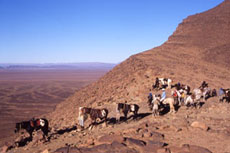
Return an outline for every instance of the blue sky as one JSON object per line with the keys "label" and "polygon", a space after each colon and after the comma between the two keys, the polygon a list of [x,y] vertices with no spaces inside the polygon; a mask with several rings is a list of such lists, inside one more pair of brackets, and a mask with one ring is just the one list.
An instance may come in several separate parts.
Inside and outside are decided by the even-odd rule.
{"label": "blue sky", "polygon": [[180,22],[189,15],[199,13],[214,7],[224,1],[222,0],[132,0],[0,0],[0,63],[63,63],[86,62],[98,62],[119,63],[132,55],[155,47],[161,45],[173,33]]}

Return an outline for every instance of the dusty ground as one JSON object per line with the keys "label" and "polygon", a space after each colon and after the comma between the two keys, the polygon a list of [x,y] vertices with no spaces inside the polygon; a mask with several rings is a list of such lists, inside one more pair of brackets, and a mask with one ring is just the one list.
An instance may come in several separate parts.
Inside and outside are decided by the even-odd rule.
{"label": "dusty ground", "polygon": [[[49,152],[53,152],[59,148],[68,146],[81,148],[86,146],[90,148],[99,144],[111,143],[113,139],[117,140],[115,136],[119,135],[123,137],[133,138],[147,142],[150,140],[163,142],[168,145],[162,148],[170,148],[176,146],[182,146],[183,144],[187,144],[199,146],[206,148],[215,153],[226,153],[230,151],[229,143],[230,141],[230,125],[229,127],[230,120],[229,116],[230,104],[218,102],[218,98],[210,98],[203,106],[201,109],[187,108],[183,105],[176,114],[167,114],[163,116],[154,117],[151,115],[146,103],[138,103],[142,106],[140,112],[143,116],[140,115],[136,122],[130,118],[128,121],[114,124],[109,124],[106,128],[102,123],[91,130],[77,131],[74,126],[64,127],[61,129],[55,129],[61,133],[53,132],[50,142],[37,144],[38,143],[31,142],[26,146],[12,150],[12,152],[41,152],[47,149]],[[192,127],[191,124],[195,121],[197,121],[204,124],[210,128],[208,130]],[[115,113],[115,106],[111,106],[106,107],[110,109],[110,118],[113,118]],[[143,148],[137,148],[127,143],[128,148],[132,148],[138,152],[143,152]],[[163,134],[164,138],[154,136],[149,136],[150,132]],[[106,139],[100,142],[100,137],[104,136],[109,135]]]}

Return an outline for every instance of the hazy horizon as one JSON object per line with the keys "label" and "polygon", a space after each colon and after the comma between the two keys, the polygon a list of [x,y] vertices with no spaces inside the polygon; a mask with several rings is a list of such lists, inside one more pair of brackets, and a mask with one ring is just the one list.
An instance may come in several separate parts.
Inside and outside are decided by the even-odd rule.
{"label": "hazy horizon", "polygon": [[58,62],[54,63],[50,62],[50,64],[48,61],[47,63],[0,63],[0,65],[7,64],[11,64],[9,65],[16,64],[21,65],[25,64],[26,65],[30,65],[31,64],[31,65],[35,64],[36,65],[37,64],[38,65],[53,64],[94,64],[92,63],[99,64],[119,64],[117,63],[113,63],[99,62],[68,62],[70,63],[66,62]]}

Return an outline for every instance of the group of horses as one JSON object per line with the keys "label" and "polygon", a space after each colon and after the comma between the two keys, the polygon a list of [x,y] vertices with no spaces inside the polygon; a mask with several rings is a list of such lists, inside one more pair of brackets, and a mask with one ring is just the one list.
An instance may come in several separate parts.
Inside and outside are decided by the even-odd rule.
{"label": "group of horses", "polygon": [[[97,123],[97,119],[99,119],[103,122],[107,123],[108,111],[106,108],[99,109],[95,109],[86,107],[79,107],[79,117],[78,115],[79,124],[83,129],[84,127],[84,122],[87,120],[88,116],[90,117],[91,121],[90,128]],[[127,104],[127,100],[125,103],[118,103],[117,106],[116,112],[120,114],[123,113],[125,119],[127,119],[128,115],[129,112],[133,113],[133,118],[136,118],[138,114],[139,106],[136,104]],[[117,120],[120,121],[120,118]]]}
{"label": "group of horses", "polygon": [[[170,113],[175,112],[177,112],[176,111],[175,107],[179,107],[183,105],[188,107],[193,106],[191,107],[199,108],[201,107],[201,103],[206,101],[208,98],[217,96],[217,92],[216,89],[212,89],[208,87],[208,82],[207,84],[204,80],[202,83],[200,87],[194,89],[191,93],[191,89],[190,86],[178,83],[171,85],[171,79],[160,78],[156,78],[155,84],[152,86],[154,90],[164,90],[167,88],[171,89],[171,93],[170,97],[166,98],[163,100],[161,100],[161,95],[159,94],[152,95],[152,93],[149,94],[148,99],[148,104],[153,113],[154,116],[159,115],[161,108],[165,108],[167,104],[168,105],[170,106]],[[230,101],[230,89],[224,89],[220,88],[218,96],[219,96],[219,101],[221,102],[225,101],[229,103]]]}
{"label": "group of horses", "polygon": [[[44,118],[41,118],[35,119],[34,118],[28,121],[25,121],[17,123],[16,122],[15,133],[18,133],[19,131],[24,129],[25,130],[29,133],[30,136],[29,137],[30,141],[32,141],[32,136],[33,132],[41,129],[41,130],[43,133],[43,138],[46,140],[48,136],[49,128],[49,124],[48,120]],[[97,119],[100,119],[102,123],[103,122],[107,123],[108,115],[108,109],[104,108],[100,109],[97,109],[85,107],[79,107],[79,117],[78,115],[79,124],[83,129],[84,127],[84,121],[86,121],[88,117],[89,116],[91,120],[91,125],[90,123],[89,129],[90,129],[97,123]],[[117,110],[115,110],[119,113],[123,113],[124,114],[124,118],[127,119],[128,115],[129,112],[133,113],[133,118],[137,117],[139,108],[140,107],[136,104],[127,104],[127,102],[123,103],[118,103],[117,106]],[[118,122],[120,120],[119,118]]]}
{"label": "group of horses", "polygon": [[[155,90],[159,90],[163,89],[164,90],[167,88],[172,89],[171,97],[167,97],[163,100],[161,100],[161,95],[157,94],[153,95],[151,93],[148,97],[148,104],[154,116],[159,115],[161,109],[167,107],[169,104],[170,113],[175,113],[176,111],[175,107],[184,105],[190,107],[188,106],[200,107],[201,101],[205,101],[211,97],[217,96],[217,92],[216,89],[210,89],[205,81],[202,83],[200,87],[195,89],[191,92],[191,88],[187,85],[181,84],[179,83],[172,85],[172,80],[167,78],[156,78],[155,84],[151,87]],[[89,116],[91,120],[91,127],[97,123],[97,119],[99,119],[103,122],[107,123],[108,119],[108,115],[109,111],[105,108],[99,109],[90,108],[86,107],[79,107],[79,113],[78,117],[79,125],[84,129],[84,123]],[[17,123],[16,122],[15,133],[20,131],[21,129],[25,129],[29,134],[32,141],[32,135],[33,131],[41,129],[44,138],[48,136],[49,129],[49,125],[48,120],[44,118],[33,119],[34,118],[30,120]],[[117,105],[116,112],[120,114],[123,113],[125,119],[127,119],[129,112],[133,113],[133,118],[137,118],[139,107],[137,104],[127,104],[126,100],[125,103],[118,103]],[[223,89],[221,88],[219,92],[219,100],[222,101],[230,102],[230,89]],[[120,121],[120,117],[119,119],[115,121]]]}

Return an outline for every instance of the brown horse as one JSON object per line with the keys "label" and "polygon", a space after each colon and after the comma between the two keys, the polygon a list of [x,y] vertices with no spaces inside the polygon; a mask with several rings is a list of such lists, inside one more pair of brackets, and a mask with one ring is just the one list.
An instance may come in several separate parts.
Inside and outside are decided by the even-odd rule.
{"label": "brown horse", "polygon": [[99,117],[100,120],[104,120],[105,124],[107,122],[108,110],[106,108],[100,109],[96,109],[84,107],[79,107],[79,124],[82,126],[80,127],[84,127],[84,121],[87,120],[88,115],[90,116],[91,122],[90,126],[96,123],[96,121]]}
{"label": "brown horse", "polygon": [[140,107],[136,104],[132,104],[118,103],[117,108],[117,112],[120,113],[122,112],[124,115],[125,119],[127,119],[127,116],[129,112],[132,112],[134,114],[133,118],[136,117],[137,117],[138,113],[137,115],[139,108]]}

